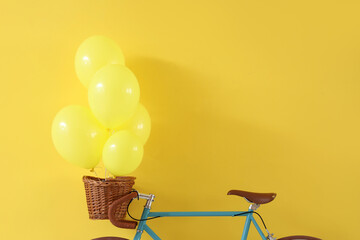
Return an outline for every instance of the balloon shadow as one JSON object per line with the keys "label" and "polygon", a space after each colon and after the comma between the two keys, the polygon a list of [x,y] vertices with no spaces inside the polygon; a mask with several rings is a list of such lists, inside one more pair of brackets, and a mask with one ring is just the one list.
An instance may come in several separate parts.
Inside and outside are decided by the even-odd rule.
{"label": "balloon shadow", "polygon": [[[191,69],[163,60],[139,57],[127,60],[127,65],[137,76],[141,90],[141,101],[148,110],[152,120],[152,129],[150,137],[145,146],[144,160],[139,168],[134,174],[142,177],[136,181],[140,187],[153,185],[160,186],[159,192],[182,181],[181,190],[173,189],[171,194],[182,193],[184,188],[203,188],[202,184],[207,181],[211,182],[212,186],[229,186],[235,181],[244,180],[262,172],[261,167],[266,171],[277,166],[270,159],[283,157],[283,150],[290,146],[284,146],[283,142],[292,142],[278,132],[256,124],[247,122],[239,118],[236,112],[243,103],[234,101],[230,107],[235,113],[228,113],[225,117],[213,103],[222,99],[215,99],[218,95],[214,93],[217,85],[221,84],[221,79],[201,75]],[[220,178],[214,181],[214,175],[218,175],[221,170]],[[241,165],[241,169],[233,166]],[[223,188],[222,194],[228,190]],[[255,170],[255,161],[258,166]],[[214,194],[210,192],[206,195]]]}

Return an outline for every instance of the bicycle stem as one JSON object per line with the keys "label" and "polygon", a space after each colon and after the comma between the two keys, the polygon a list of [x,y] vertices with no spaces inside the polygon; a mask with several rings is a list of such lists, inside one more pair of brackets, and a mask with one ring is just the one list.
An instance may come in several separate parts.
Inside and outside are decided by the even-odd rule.
{"label": "bicycle stem", "polygon": [[148,194],[138,193],[138,198],[141,199],[146,199],[147,201],[145,206],[146,207],[144,208],[151,209],[152,202],[154,201],[155,195],[151,194]]}

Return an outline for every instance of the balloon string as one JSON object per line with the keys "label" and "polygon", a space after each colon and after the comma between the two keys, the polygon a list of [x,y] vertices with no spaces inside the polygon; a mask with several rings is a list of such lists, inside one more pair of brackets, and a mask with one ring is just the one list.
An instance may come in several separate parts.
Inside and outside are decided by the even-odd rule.
{"label": "balloon string", "polygon": [[[90,172],[94,173],[97,178],[98,178],[99,182],[101,182],[101,180],[100,180],[98,175],[95,169],[95,168],[91,169],[90,168]],[[97,166],[96,168],[98,168]]]}
{"label": "balloon string", "polygon": [[[100,171],[101,171],[103,167],[99,166],[96,166],[95,168],[89,170],[90,172],[95,174],[95,175],[99,180],[101,183],[100,177],[96,170],[96,169],[100,169]],[[109,175],[109,171],[108,173],[104,167],[105,171],[105,181],[107,177],[108,178],[107,176]]]}
{"label": "balloon string", "polygon": [[[105,173],[105,180],[107,180],[107,178],[110,178],[110,171],[109,173],[104,165]],[[108,129],[108,130],[110,137],[115,133],[115,130],[113,129]]]}

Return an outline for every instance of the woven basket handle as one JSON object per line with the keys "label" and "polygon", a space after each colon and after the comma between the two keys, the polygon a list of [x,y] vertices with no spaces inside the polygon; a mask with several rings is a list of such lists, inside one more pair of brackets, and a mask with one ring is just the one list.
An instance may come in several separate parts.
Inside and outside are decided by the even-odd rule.
{"label": "woven basket handle", "polygon": [[117,227],[122,228],[131,229],[135,229],[137,225],[137,222],[135,221],[121,220],[117,220],[115,215],[117,207],[125,202],[127,202],[131,200],[132,199],[137,197],[137,192],[132,192],[128,194],[115,201],[109,206],[108,215],[109,218],[112,224]]}

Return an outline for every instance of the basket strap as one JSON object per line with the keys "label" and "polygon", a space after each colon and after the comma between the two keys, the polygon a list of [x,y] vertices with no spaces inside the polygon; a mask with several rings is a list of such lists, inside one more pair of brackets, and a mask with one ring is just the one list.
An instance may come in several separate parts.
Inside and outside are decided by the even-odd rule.
{"label": "basket strap", "polygon": [[138,197],[137,192],[132,192],[128,194],[113,202],[109,207],[108,214],[108,216],[112,224],[117,227],[122,228],[131,229],[135,229],[137,225],[137,222],[135,221],[121,220],[117,220],[115,214],[116,214],[116,210],[119,205],[121,205],[125,202],[127,202],[131,200],[132,199]]}

